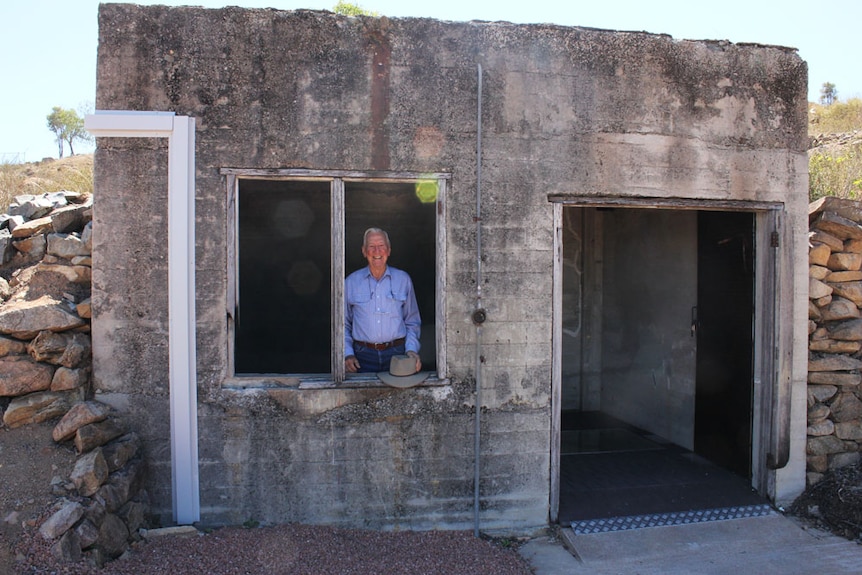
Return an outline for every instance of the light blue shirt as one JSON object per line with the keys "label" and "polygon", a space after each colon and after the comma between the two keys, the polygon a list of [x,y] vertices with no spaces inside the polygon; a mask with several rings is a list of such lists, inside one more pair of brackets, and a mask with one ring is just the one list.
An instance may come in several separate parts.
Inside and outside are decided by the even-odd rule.
{"label": "light blue shirt", "polygon": [[405,351],[419,352],[420,347],[419,340],[421,321],[412,282],[408,274],[402,270],[388,266],[380,280],[376,280],[367,266],[350,274],[345,280],[345,356],[354,355],[353,341],[363,341],[373,343],[385,343],[405,337]]}

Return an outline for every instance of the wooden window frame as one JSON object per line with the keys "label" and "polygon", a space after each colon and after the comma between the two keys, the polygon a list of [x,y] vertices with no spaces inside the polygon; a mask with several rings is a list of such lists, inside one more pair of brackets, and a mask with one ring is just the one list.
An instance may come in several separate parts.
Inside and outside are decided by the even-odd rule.
{"label": "wooden window frame", "polygon": [[[300,169],[256,169],[222,168],[219,173],[225,178],[228,212],[226,233],[228,274],[226,305],[228,356],[228,374],[223,386],[240,388],[293,387],[302,389],[351,388],[380,387],[385,385],[373,374],[346,374],[344,368],[344,315],[345,239],[344,235],[345,225],[344,195],[345,183],[354,182],[387,183],[412,183],[431,180],[437,181],[435,240],[436,244],[435,326],[436,360],[437,371],[421,385],[430,386],[448,384],[446,369],[446,328],[445,323],[446,289],[445,271],[447,236],[445,201],[450,174],[442,173],[332,171]],[[261,179],[295,181],[330,181],[331,207],[332,255],[331,278],[332,347],[330,373],[312,374],[258,375],[236,375],[234,359],[235,318],[239,303],[238,191],[242,179]]]}

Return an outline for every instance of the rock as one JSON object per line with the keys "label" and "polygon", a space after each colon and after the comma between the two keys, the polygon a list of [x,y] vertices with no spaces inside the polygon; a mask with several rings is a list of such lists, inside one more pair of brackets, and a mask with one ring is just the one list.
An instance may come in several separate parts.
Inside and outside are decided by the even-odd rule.
{"label": "rock", "polygon": [[[12,292],[11,288],[7,280],[0,275],[0,300],[7,300],[11,296]],[[0,247],[0,251],[2,251],[2,247]]]}
{"label": "rock", "polygon": [[826,232],[821,230],[814,230],[809,232],[809,245],[819,243],[828,245],[833,252],[839,252],[844,251],[845,242]]}
{"label": "rock", "polygon": [[854,420],[835,424],[835,435],[840,439],[858,441],[862,440],[862,421]]}
{"label": "rock", "polygon": [[853,239],[862,239],[862,227],[854,221],[841,216],[834,212],[824,211],[817,215],[812,224],[814,229],[826,232],[842,240]]}
{"label": "rock", "polygon": [[828,406],[822,403],[815,403],[808,411],[807,417],[810,424],[815,424],[827,418],[831,412]]}
{"label": "rock", "polygon": [[819,483],[824,477],[824,473],[808,472],[806,475],[806,485],[810,487],[815,485]]}
{"label": "rock", "polygon": [[852,281],[850,282],[845,282],[825,284],[832,288],[832,294],[840,296],[848,299],[858,306],[862,304],[862,282],[856,281]]}
{"label": "rock", "polygon": [[858,386],[862,379],[862,374],[856,373],[826,372],[808,372],[808,384],[829,385],[845,387]]}
{"label": "rock", "polygon": [[806,432],[808,436],[823,436],[832,435],[835,430],[835,424],[830,420],[827,419],[812,425],[809,425]]}
{"label": "rock", "polygon": [[145,507],[142,503],[134,501],[130,501],[118,512],[118,516],[124,521],[130,533],[136,533],[144,523],[145,517]]}
{"label": "rock", "polygon": [[828,456],[829,462],[828,466],[829,470],[841,469],[842,468],[857,464],[862,456],[857,452],[852,452],[850,453],[839,453]]}
{"label": "rock", "polygon": [[106,509],[110,514],[116,512],[122,507],[137,493],[141,486],[143,479],[143,473],[145,466],[141,459],[136,459],[121,469],[111,474],[107,482],[99,490],[97,496],[99,500],[103,502]]}
{"label": "rock", "polygon": [[8,212],[11,214],[21,215],[28,219],[40,218],[55,209],[67,205],[66,193],[62,191],[57,192],[46,192],[38,195],[24,194],[15,197],[13,202],[9,204]]}
{"label": "rock", "polygon": [[822,278],[816,278],[829,283],[838,283],[856,281],[862,281],[862,271],[834,271]]}
{"label": "rock", "polygon": [[89,284],[92,280],[92,266],[58,264],[46,263],[47,259],[38,265],[38,273],[51,273],[61,275],[68,281],[74,284]]}
{"label": "rock", "polygon": [[[85,226],[81,234],[81,238],[84,242],[92,254],[92,238],[93,224],[90,220]],[[92,206],[92,200],[88,201],[89,206]],[[90,214],[89,219],[93,218]]]}
{"label": "rock", "polygon": [[98,539],[99,531],[97,527],[88,519],[84,519],[76,526],[75,530],[78,534],[80,542],[80,549],[86,549],[95,544]]}
{"label": "rock", "polygon": [[106,461],[111,472],[117,471],[135,456],[140,448],[140,439],[136,433],[129,433],[105,445],[102,449]]}
{"label": "rock", "polygon": [[862,368],[862,361],[847,356],[837,355],[829,355],[824,357],[817,357],[809,359],[809,372],[828,371],[850,371]]}
{"label": "rock", "polygon": [[831,250],[828,245],[822,244],[816,244],[809,251],[809,263],[812,265],[817,265],[825,267],[831,254]]}
{"label": "rock", "polygon": [[807,455],[826,455],[843,452],[845,451],[844,443],[834,435],[827,436],[809,438],[807,442]]}
{"label": "rock", "polygon": [[862,402],[851,392],[843,392],[838,394],[831,404],[830,408],[832,412],[832,418],[837,423],[846,422],[857,419],[862,418]]}
{"label": "rock", "polygon": [[862,342],[856,341],[839,341],[826,339],[828,340],[818,340],[812,341],[809,345],[809,350],[819,352],[836,353],[845,353],[852,354],[862,349]]}
{"label": "rock", "polygon": [[[4,265],[11,260],[15,252],[13,239],[10,232],[5,229],[0,229],[0,265]],[[10,296],[6,295],[1,298],[6,299]]]}
{"label": "rock", "polygon": [[151,540],[167,536],[175,537],[180,536],[200,536],[202,532],[198,531],[194,526],[187,525],[189,526],[177,526],[153,529],[142,530],[141,533],[144,539]]}
{"label": "rock", "polygon": [[[52,222],[52,228],[55,233],[67,233],[81,230],[85,224],[86,214],[90,210],[90,206],[78,204],[80,205],[70,205],[56,209],[49,214]],[[841,249],[836,249],[836,251],[844,250],[843,245]]]}
{"label": "rock", "polygon": [[13,247],[20,253],[29,259],[36,260],[43,258],[47,252],[47,241],[44,235],[40,235],[32,236],[22,239],[13,242]]}
{"label": "rock", "polygon": [[814,265],[809,266],[809,277],[822,281],[832,273],[833,273],[829,268],[822,266]]}
{"label": "rock", "polygon": [[76,309],[78,316],[85,319],[89,319],[92,317],[91,312],[91,298],[87,298],[81,302],[77,304]]}
{"label": "rock", "polygon": [[125,434],[127,431],[125,427],[119,420],[113,419],[105,419],[107,420],[89,424],[79,428],[75,434],[74,443],[78,452],[83,453],[87,452],[99,446],[104,445],[110,441]]}
{"label": "rock", "polygon": [[859,271],[862,266],[862,254],[841,252],[835,253],[833,252],[827,262],[827,267],[832,270],[837,271]]}
{"label": "rock", "polygon": [[3,423],[9,428],[15,428],[25,425],[44,422],[62,415],[71,407],[72,398],[67,393],[47,392],[37,392],[13,399],[3,414]]}
{"label": "rock", "polygon": [[[862,253],[862,240],[856,239],[851,239],[844,242],[843,251],[852,253]],[[843,250],[835,250],[837,251],[841,251]]]}
{"label": "rock", "polygon": [[129,532],[124,522],[116,515],[108,513],[105,517],[99,528],[99,537],[96,545],[103,550],[108,557],[115,558],[122,554],[126,549],[128,545]]}
{"label": "rock", "polygon": [[80,537],[75,529],[70,529],[63,534],[58,541],[53,544],[51,548],[51,552],[54,557],[60,561],[71,563],[79,562],[82,557]]}
{"label": "rock", "polygon": [[[70,260],[77,256],[90,256],[90,251],[80,237],[75,234],[64,234],[55,233],[47,235],[47,253],[53,255]],[[862,255],[858,254],[832,254],[834,255],[857,256],[862,264]],[[829,269],[852,269],[850,268],[840,268],[832,267]]]}
{"label": "rock", "polygon": [[816,303],[810,300],[809,299],[808,308],[808,319],[818,321],[822,319],[822,313]]}
{"label": "rock", "polygon": [[36,360],[70,368],[78,367],[85,361],[89,361],[91,353],[91,340],[87,335],[80,333],[57,333],[50,331],[41,331],[27,346],[28,353]]}
{"label": "rock", "polygon": [[833,288],[826,284],[814,278],[809,278],[809,299],[816,300],[831,295],[833,291]]}
{"label": "rock", "polygon": [[73,369],[62,366],[55,371],[50,386],[50,391],[67,391],[84,388],[89,381],[89,369],[85,368],[77,368]]}
{"label": "rock", "polygon": [[74,483],[80,495],[87,497],[91,496],[96,493],[108,478],[109,474],[107,465],[102,454],[101,450],[97,448],[78,458],[75,466],[70,476],[71,481]]}
{"label": "rock", "polygon": [[86,323],[75,314],[71,313],[67,305],[49,296],[45,295],[35,300],[7,303],[0,311],[0,333],[6,334],[18,339],[27,340],[33,339],[42,331],[46,330],[60,332],[82,326]]}
{"label": "rock", "polygon": [[0,357],[0,396],[12,397],[24,395],[40,391],[48,390],[54,373],[54,368],[48,365],[34,361],[29,356],[17,355]]}
{"label": "rock", "polygon": [[807,458],[807,470],[821,473],[825,473],[828,469],[828,456],[824,455],[820,455],[816,456],[809,455]]}
{"label": "rock", "polygon": [[856,304],[849,300],[840,296],[836,297],[834,296],[832,301],[829,305],[822,309],[822,320],[827,321],[834,321],[858,318],[860,317],[860,311]]}
{"label": "rock", "polygon": [[50,217],[44,217],[24,222],[14,227],[11,232],[13,238],[24,238],[45,233],[53,229]]}
{"label": "rock", "polygon": [[0,357],[4,357],[10,355],[19,355],[26,352],[26,347],[24,343],[18,340],[13,339],[0,336]]}
{"label": "rock", "polygon": [[112,411],[110,407],[97,401],[85,401],[74,405],[69,410],[57,424],[53,429],[52,436],[55,442],[60,442],[71,438],[76,433],[79,428],[92,423],[103,421],[108,418]]}
{"label": "rock", "polygon": [[814,300],[815,305],[819,307],[825,307],[829,305],[831,303],[832,299],[832,295],[830,294]]}
{"label": "rock", "polygon": [[39,530],[40,534],[47,540],[52,540],[56,539],[71,528],[84,514],[84,508],[80,503],[73,501],[66,501],[56,512],[43,523]]}

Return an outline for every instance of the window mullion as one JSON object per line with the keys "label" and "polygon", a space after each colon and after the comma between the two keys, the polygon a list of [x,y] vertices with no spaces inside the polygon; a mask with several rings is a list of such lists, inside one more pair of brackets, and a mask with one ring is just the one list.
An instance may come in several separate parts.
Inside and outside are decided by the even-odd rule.
{"label": "window mullion", "polygon": [[332,217],[331,226],[332,238],[331,251],[332,255],[331,284],[332,301],[331,305],[332,313],[332,349],[331,370],[333,378],[337,384],[345,379],[344,361],[344,299],[343,295],[345,271],[344,242],[345,229],[344,208],[344,181],[340,178],[334,178],[331,187],[332,199],[331,203]]}

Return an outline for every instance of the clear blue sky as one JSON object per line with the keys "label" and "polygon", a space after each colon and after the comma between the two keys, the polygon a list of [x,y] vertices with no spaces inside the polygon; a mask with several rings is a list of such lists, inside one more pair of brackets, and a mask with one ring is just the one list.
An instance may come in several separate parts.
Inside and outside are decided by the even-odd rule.
{"label": "clear blue sky", "polygon": [[[482,20],[521,23],[543,23],[668,34],[678,39],[715,39],[795,47],[809,67],[809,100],[816,101],[823,82],[835,83],[840,101],[862,96],[862,65],[860,61],[859,27],[862,22],[862,3],[858,0],[832,0],[820,3],[795,0],[725,0],[717,2],[699,2],[695,0],[359,0],[352,3],[391,17],[427,17],[455,21]],[[3,31],[0,37],[3,59],[0,93],[0,161],[33,161],[58,156],[58,147],[45,123],[53,106],[78,109],[95,103],[98,0],[5,0],[0,8]],[[143,1],[137,4],[270,7],[287,10],[301,8],[331,10],[338,0],[173,0]],[[90,148],[82,147],[75,152],[90,152]]]}

